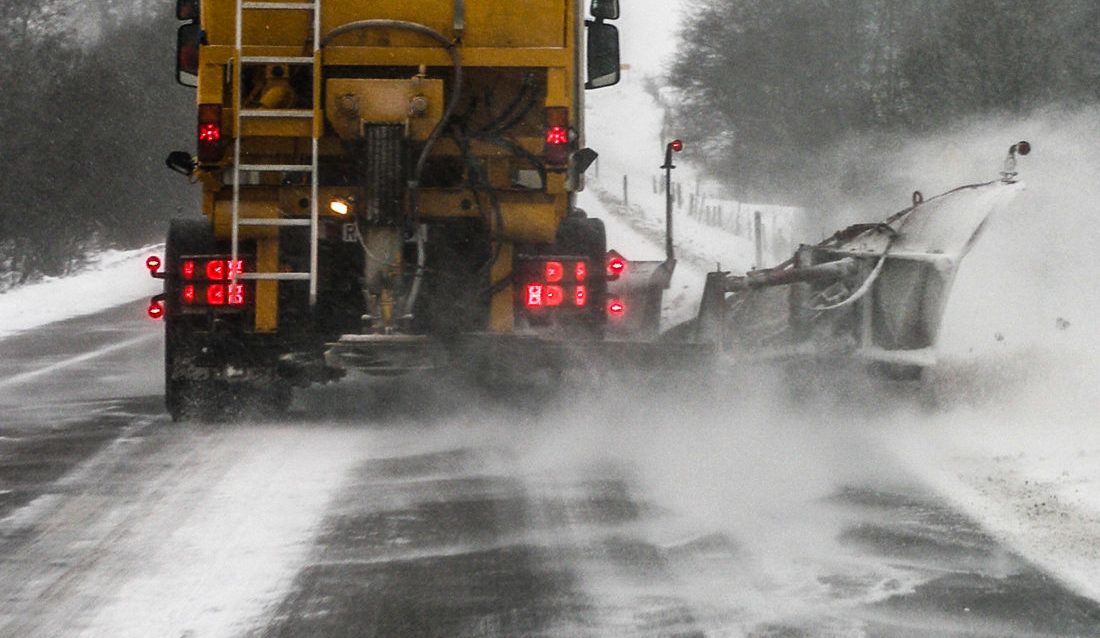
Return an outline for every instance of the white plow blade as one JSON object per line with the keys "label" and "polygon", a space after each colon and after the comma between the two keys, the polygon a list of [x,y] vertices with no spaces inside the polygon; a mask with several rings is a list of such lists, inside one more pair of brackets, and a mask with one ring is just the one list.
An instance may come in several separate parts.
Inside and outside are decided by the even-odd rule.
{"label": "white plow blade", "polygon": [[865,341],[859,352],[864,356],[876,360],[925,366],[935,363],[935,347],[946,302],[960,262],[976,241],[990,216],[1010,203],[1023,188],[1023,184],[998,182],[960,188],[915,206],[890,224],[897,231],[891,240],[881,230],[870,231],[852,241],[864,252],[886,252],[885,263],[874,285],[874,306],[871,339]]}

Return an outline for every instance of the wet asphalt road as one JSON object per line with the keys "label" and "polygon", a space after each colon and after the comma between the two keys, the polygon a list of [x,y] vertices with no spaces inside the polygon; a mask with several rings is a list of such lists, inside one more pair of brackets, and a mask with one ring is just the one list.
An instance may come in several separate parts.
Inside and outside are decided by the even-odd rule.
{"label": "wet asphalt road", "polygon": [[[705,460],[707,437],[698,438],[699,462],[691,458],[690,432],[647,424],[693,408],[668,409],[676,392],[656,392],[646,400],[619,401],[586,393],[568,397],[516,396],[492,404],[444,379],[357,381],[302,393],[284,421],[227,425],[170,423],[160,407],[160,343],[136,304],[0,341],[0,636],[639,636],[1100,636],[1100,604],[1075,595],[1010,551],[909,476],[838,475],[836,482],[755,497],[746,493],[766,492],[736,460],[766,456],[767,445],[744,435],[726,478],[721,460]],[[762,464],[778,483],[818,457],[794,452],[775,468]],[[594,426],[562,422],[577,412],[579,421],[622,420],[607,436],[593,435]],[[579,412],[559,409],[562,402],[596,406]],[[649,441],[624,441],[624,431]]]}

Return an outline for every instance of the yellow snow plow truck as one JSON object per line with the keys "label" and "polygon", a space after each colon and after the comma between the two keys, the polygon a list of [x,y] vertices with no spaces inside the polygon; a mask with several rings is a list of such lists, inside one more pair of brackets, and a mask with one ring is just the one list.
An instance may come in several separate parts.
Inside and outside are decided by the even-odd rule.
{"label": "yellow snow plow truck", "polygon": [[406,0],[381,3],[346,0],[178,0],[178,80],[197,92],[197,153],[172,152],[167,165],[202,185],[202,218],[172,222],[164,256],[165,293],[157,301],[166,324],[167,407],[175,419],[197,406],[259,400],[261,405],[286,405],[290,386],[332,379],[353,368],[384,375],[431,368],[455,361],[509,362],[533,368],[557,365],[554,345],[603,342],[609,315],[607,252],[603,224],[574,207],[574,196],[597,153],[583,146],[583,92],[619,81],[618,0],[540,0]]}

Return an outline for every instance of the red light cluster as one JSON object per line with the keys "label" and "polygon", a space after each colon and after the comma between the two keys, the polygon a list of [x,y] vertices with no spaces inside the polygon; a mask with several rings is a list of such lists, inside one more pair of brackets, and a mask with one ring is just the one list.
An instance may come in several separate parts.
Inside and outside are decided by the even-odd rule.
{"label": "red light cluster", "polygon": [[[207,260],[201,271],[205,273],[205,279],[213,281],[233,280],[244,271],[244,260]],[[192,260],[186,260],[181,263],[181,275],[183,279],[194,279],[196,271],[196,262]]]}
{"label": "red light cluster", "polygon": [[542,263],[540,280],[527,283],[525,288],[524,301],[526,307],[530,309],[558,307],[567,304],[576,307],[586,307],[588,300],[588,289],[586,284],[588,265],[583,261],[572,262],[548,261]]}
{"label": "red light cluster", "polygon": [[[197,283],[187,283],[181,287],[180,298],[185,306],[199,305],[220,306],[243,306],[246,302],[246,288],[244,283],[233,283],[237,276],[244,272],[244,260],[214,259],[210,260],[183,260],[180,265],[180,277],[186,281],[197,281]],[[226,282],[230,283],[217,283],[209,284],[205,282]]]}

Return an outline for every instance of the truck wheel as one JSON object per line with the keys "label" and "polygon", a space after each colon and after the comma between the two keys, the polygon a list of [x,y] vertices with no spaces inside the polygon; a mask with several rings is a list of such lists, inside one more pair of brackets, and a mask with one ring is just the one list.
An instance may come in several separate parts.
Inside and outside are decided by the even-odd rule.
{"label": "truck wheel", "polygon": [[177,220],[170,221],[165,250],[165,398],[166,408],[173,422],[189,418],[205,418],[216,403],[214,388],[210,381],[201,380],[200,371],[189,361],[200,349],[195,332],[180,311],[180,255],[217,253],[217,245],[208,222],[204,220]]}

